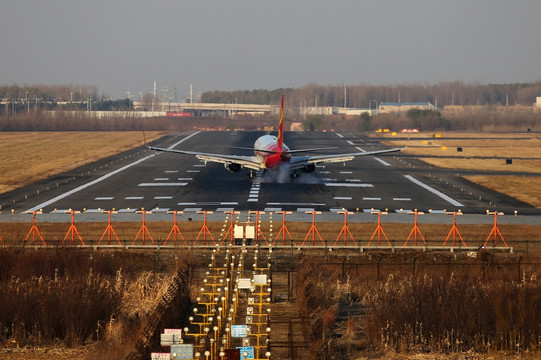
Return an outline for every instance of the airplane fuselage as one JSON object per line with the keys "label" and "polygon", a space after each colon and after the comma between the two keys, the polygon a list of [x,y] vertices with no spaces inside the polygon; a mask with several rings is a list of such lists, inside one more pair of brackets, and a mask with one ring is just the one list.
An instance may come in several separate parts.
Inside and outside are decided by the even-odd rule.
{"label": "airplane fuselage", "polygon": [[278,144],[278,140],[276,136],[270,135],[263,135],[257,139],[254,145],[254,149],[260,149],[268,151],[268,152],[259,151],[255,150],[255,154],[259,160],[264,166],[264,168],[270,169],[277,167],[284,162],[290,162],[291,156],[288,152],[290,150],[284,142],[281,148]]}

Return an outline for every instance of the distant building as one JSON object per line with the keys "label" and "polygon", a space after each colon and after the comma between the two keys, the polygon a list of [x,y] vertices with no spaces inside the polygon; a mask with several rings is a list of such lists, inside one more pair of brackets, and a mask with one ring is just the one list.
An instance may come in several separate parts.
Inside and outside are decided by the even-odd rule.
{"label": "distant building", "polygon": [[411,109],[430,110],[434,110],[435,106],[429,102],[406,102],[402,103],[394,102],[383,102],[379,104],[379,112],[381,113],[402,112],[406,112]]}
{"label": "distant building", "polygon": [[334,107],[332,110],[332,114],[335,115],[359,116],[363,113],[368,113],[368,115],[373,115],[377,112],[376,111],[371,109],[349,108],[339,107]]}
{"label": "distant building", "polygon": [[300,108],[301,114],[308,115],[321,115],[325,116],[334,114],[333,113],[333,108],[331,107],[302,107]]}
{"label": "distant building", "polygon": [[535,106],[539,109],[541,108],[541,94],[536,97],[536,102]]}

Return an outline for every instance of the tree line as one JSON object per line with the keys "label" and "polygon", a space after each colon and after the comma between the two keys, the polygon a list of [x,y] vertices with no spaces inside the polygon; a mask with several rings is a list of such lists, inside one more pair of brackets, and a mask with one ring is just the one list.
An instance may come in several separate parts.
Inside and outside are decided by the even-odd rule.
{"label": "tree line", "polygon": [[[285,92],[287,104],[301,107],[322,106],[362,108],[376,108],[380,102],[424,102],[428,101],[441,107],[452,105],[470,106],[475,105],[518,105],[531,106],[541,93],[541,81],[531,83],[491,84],[468,83],[459,81],[434,84],[418,83],[391,85],[372,85],[368,84],[350,85],[320,85],[313,83],[297,88],[281,88],[272,90],[264,89],[225,91],[211,91],[203,92],[201,96],[201,102],[216,103],[279,104],[281,94]],[[14,99],[35,101],[35,99],[49,103],[60,102],[84,102],[91,98],[96,102],[112,101],[104,94],[99,94],[96,86],[76,85],[8,85],[0,86],[0,100]]]}
{"label": "tree line", "polygon": [[[8,85],[0,86],[0,98],[7,99],[18,99],[22,100],[27,98],[32,101],[37,98],[43,101],[52,102],[69,101],[80,102],[85,101],[90,97],[95,100],[99,100],[98,90],[96,86],[78,85],[25,85],[21,86],[16,84],[14,85]],[[104,99],[105,95],[101,95]]]}
{"label": "tree line", "polygon": [[477,83],[467,83],[460,81],[453,82],[442,82],[434,85],[417,83],[394,85],[330,85],[324,86],[313,83],[302,87],[271,90],[256,90],[216,91],[204,92],[201,97],[201,102],[223,103],[279,104],[281,92],[286,94],[288,104],[301,107],[323,106],[361,108],[375,108],[382,102],[424,102],[428,101],[440,107],[455,105],[469,106],[474,105],[518,105],[531,106],[541,93],[541,81],[533,83],[495,84],[484,85]]}

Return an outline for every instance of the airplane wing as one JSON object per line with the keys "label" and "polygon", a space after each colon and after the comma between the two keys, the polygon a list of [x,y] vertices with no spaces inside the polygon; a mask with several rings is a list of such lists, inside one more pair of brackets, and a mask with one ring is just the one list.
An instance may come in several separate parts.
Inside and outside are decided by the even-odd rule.
{"label": "airplane wing", "polygon": [[197,158],[206,162],[214,162],[224,164],[224,165],[237,164],[244,168],[256,170],[262,169],[261,164],[255,156],[228,155],[224,154],[217,154],[197,152],[173,149],[164,148],[160,148],[146,145],[151,150],[163,152],[170,152],[175,153],[195,156]]}
{"label": "airplane wing", "polygon": [[360,152],[340,154],[318,155],[312,156],[292,157],[290,161],[290,169],[293,170],[302,168],[308,165],[317,165],[321,164],[328,163],[344,162],[349,161],[359,156],[366,156],[382,154],[387,153],[398,152],[403,150],[406,148],[391,148],[393,149],[378,150],[374,151]]}

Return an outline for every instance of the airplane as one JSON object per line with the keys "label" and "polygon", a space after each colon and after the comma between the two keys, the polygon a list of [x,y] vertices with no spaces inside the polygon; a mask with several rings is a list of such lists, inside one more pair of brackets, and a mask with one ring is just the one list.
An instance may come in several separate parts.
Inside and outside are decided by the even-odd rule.
{"label": "airplane", "polygon": [[295,150],[291,150],[283,141],[284,95],[282,93],[278,136],[267,134],[260,137],[255,141],[253,148],[243,147],[230,147],[235,149],[248,150],[254,151],[254,156],[233,155],[225,154],[216,154],[174,149],[162,148],[147,145],[148,149],[161,152],[168,152],[194,156],[206,163],[209,162],[221,163],[229,171],[235,173],[245,168],[250,170],[250,177],[254,177],[254,171],[262,170],[267,171],[271,171],[282,168],[287,169],[291,180],[298,176],[297,170],[309,173],[313,172],[317,165],[349,161],[359,156],[366,156],[403,151],[405,148],[396,148],[374,151],[319,155],[305,156],[295,156],[292,154],[329,149],[331,148],[318,148]]}

